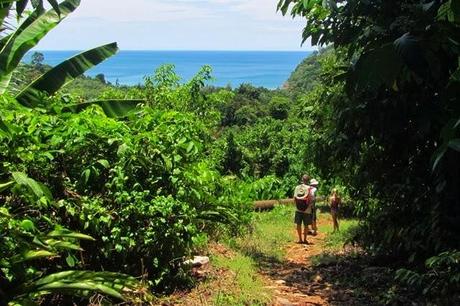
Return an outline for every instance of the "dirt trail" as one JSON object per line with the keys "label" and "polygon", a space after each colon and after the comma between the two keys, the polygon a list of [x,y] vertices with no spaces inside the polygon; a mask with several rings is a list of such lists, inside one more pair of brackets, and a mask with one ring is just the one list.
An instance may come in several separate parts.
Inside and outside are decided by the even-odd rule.
{"label": "dirt trail", "polygon": [[[295,243],[297,237],[293,230],[293,242],[286,246],[286,253],[285,260],[280,263],[268,263],[261,269],[261,273],[266,277],[269,284],[267,288],[273,290],[274,294],[274,305],[284,306],[297,305],[331,305],[328,301],[330,296],[331,285],[324,281],[320,275],[315,273],[311,268],[311,257],[323,253],[322,245],[327,233],[320,233],[316,236],[308,236],[309,245],[304,245]],[[331,222],[325,218],[319,219],[319,224]]]}

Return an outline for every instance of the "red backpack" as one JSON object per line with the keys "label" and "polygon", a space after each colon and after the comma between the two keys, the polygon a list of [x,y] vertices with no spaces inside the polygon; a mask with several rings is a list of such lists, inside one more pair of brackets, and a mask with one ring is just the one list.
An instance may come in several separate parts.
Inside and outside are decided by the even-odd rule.
{"label": "red backpack", "polygon": [[296,203],[297,210],[304,212],[311,206],[313,197],[311,191],[312,187],[305,185],[301,184],[303,185],[298,185],[295,190],[294,197],[295,205]]}

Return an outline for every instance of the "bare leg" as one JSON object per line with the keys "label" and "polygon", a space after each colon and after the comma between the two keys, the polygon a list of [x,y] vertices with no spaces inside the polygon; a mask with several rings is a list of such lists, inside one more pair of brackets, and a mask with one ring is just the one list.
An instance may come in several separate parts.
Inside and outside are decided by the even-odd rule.
{"label": "bare leg", "polygon": [[316,207],[315,205],[313,209],[312,222],[312,229],[313,235],[316,235],[317,233],[317,214]]}
{"label": "bare leg", "polygon": [[297,224],[297,228],[295,229],[297,229],[298,239],[299,242],[302,242],[302,224],[300,223],[301,224]]}
{"label": "bare leg", "polygon": [[334,232],[339,231],[338,217],[336,212],[333,212],[332,215],[333,220]]}
{"label": "bare leg", "polygon": [[333,233],[335,233],[336,229],[336,216],[334,212],[332,211],[331,210],[331,214],[333,225]]}
{"label": "bare leg", "polygon": [[307,243],[308,227],[306,224],[304,227],[304,243]]}

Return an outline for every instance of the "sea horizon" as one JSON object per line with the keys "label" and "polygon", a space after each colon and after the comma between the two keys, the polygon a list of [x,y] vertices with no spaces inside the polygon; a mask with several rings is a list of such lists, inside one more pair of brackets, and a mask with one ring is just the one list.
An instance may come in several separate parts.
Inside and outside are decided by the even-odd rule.
{"label": "sea horizon", "polygon": [[[212,75],[214,79],[207,84],[213,86],[225,86],[238,87],[242,82],[271,89],[282,88],[292,72],[303,59],[311,55],[315,51],[302,51],[238,50],[120,50],[117,54],[91,69],[85,74],[93,77],[98,74],[104,74],[106,80],[114,84],[127,85],[135,85],[142,84],[145,76],[152,75],[157,68],[164,64],[174,64],[177,74],[181,77],[181,81],[185,82],[193,77],[203,65],[209,65],[213,70]],[[53,66],[85,50],[33,50],[26,55],[23,62],[30,62],[31,56],[34,52],[39,52],[44,54],[46,64]]]}

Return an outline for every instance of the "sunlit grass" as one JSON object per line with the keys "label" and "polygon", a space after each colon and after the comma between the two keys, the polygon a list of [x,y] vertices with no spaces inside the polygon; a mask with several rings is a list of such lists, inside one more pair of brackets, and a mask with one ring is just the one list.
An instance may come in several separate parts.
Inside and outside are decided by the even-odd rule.
{"label": "sunlit grass", "polygon": [[266,259],[270,258],[271,260],[282,261],[285,255],[284,246],[292,240],[292,232],[294,228],[293,221],[293,212],[292,207],[281,206],[277,206],[272,211],[256,213],[254,217],[254,226],[251,232],[244,236],[230,241],[230,246],[256,259],[262,256]]}
{"label": "sunlit grass", "polygon": [[340,231],[333,233],[333,227],[332,220],[330,214],[324,213],[319,215],[319,218],[325,218],[330,222],[319,224],[319,231],[327,234],[324,242],[324,247],[325,251],[330,252],[338,251],[342,249],[345,243],[349,241],[352,237],[354,231],[358,225],[358,221],[355,219],[339,219],[339,225]]}
{"label": "sunlit grass", "polygon": [[238,253],[234,257],[230,258],[222,256],[217,256],[213,258],[214,266],[227,269],[231,271],[232,276],[224,288],[222,288],[214,294],[213,305],[268,305],[271,300],[270,292],[264,287],[265,285],[261,277],[258,273],[256,263],[250,257]]}

